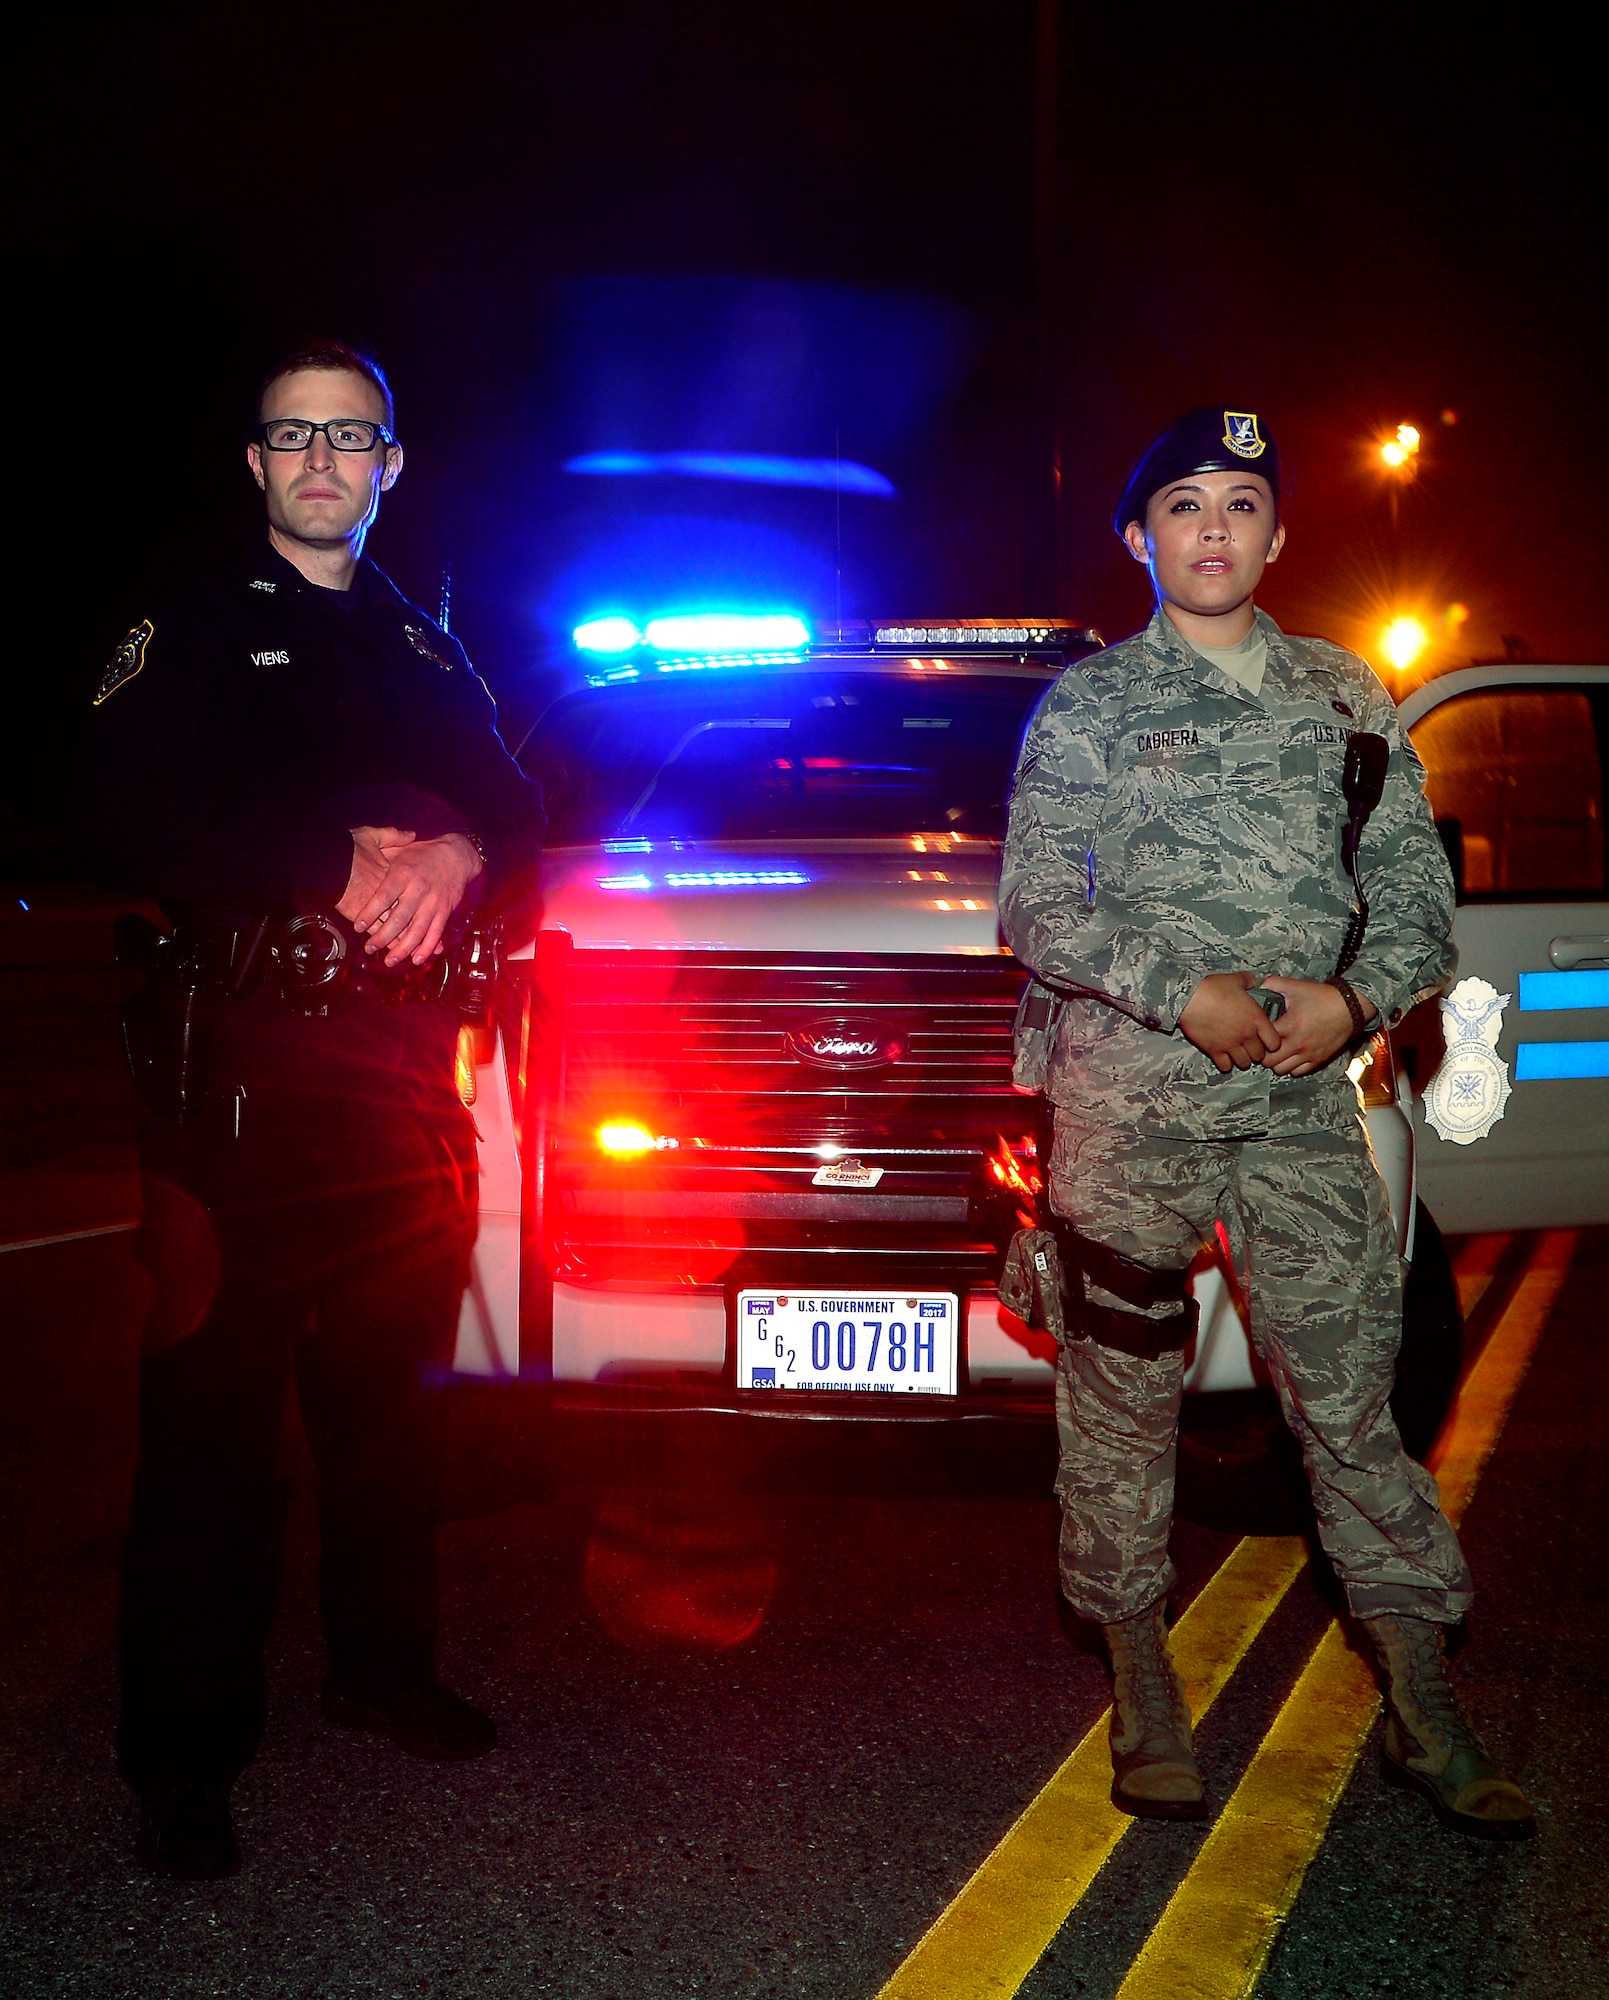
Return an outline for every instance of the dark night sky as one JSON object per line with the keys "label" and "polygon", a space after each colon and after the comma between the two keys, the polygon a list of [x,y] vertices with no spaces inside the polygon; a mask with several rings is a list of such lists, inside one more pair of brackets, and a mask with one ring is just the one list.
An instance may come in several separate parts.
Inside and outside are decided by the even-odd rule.
{"label": "dark night sky", "polygon": [[[250,383],[283,342],[322,328],[374,346],[393,373],[409,467],[370,548],[406,589],[433,605],[443,563],[453,564],[455,624],[513,715],[530,709],[544,652],[610,575],[650,592],[654,561],[718,584],[734,566],[844,615],[1012,613],[1024,607],[1024,471],[1032,429],[1034,7],[883,0],[579,0],[456,6],[59,6],[32,32],[18,303],[24,382],[39,385],[20,650],[29,770],[7,792],[25,825],[48,823],[57,745],[112,647],[164,581],[229,551],[254,518],[239,446]],[[1055,350],[1063,445],[1065,606],[1117,636],[1144,616],[1143,581],[1105,524],[1112,494],[1138,444],[1181,407],[1222,396],[1271,418],[1295,476],[1289,552],[1263,595],[1276,617],[1369,649],[1385,609],[1470,607],[1455,653],[1495,654],[1516,633],[1542,658],[1606,657],[1594,479],[1603,450],[1601,201],[1594,87],[1557,14],[1427,9],[1112,9],[1064,8],[1061,244]],[[870,461],[899,487],[894,501],[796,494],[694,481],[582,481],[557,469],[569,452],[605,446],[778,450]],[[1423,465],[1394,526],[1366,447],[1404,418],[1425,429]],[[87,428],[70,451],[49,435],[68,416]]]}

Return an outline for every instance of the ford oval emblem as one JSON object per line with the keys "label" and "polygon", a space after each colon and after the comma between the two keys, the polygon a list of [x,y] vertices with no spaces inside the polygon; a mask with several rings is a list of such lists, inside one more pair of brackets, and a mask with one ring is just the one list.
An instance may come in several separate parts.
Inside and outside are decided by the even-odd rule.
{"label": "ford oval emblem", "polygon": [[882,1067],[901,1060],[909,1049],[906,1033],[879,1022],[862,1018],[819,1018],[787,1031],[784,1048],[798,1061],[819,1068],[866,1070]]}

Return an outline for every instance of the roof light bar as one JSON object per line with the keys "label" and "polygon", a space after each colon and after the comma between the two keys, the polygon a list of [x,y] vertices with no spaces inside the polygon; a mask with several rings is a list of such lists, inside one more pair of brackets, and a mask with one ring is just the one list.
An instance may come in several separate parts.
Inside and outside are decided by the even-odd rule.
{"label": "roof light bar", "polygon": [[643,636],[634,621],[622,615],[605,615],[585,622],[574,629],[573,640],[580,650],[599,654],[614,655],[630,652],[643,643]]}
{"label": "roof light bar", "polygon": [[806,621],[792,613],[748,613],[716,611],[655,617],[642,630],[632,618],[613,612],[580,623],[572,633],[578,650],[600,658],[600,670],[586,677],[593,687],[637,679],[647,667],[665,673],[695,669],[799,663],[812,640]]}
{"label": "roof light bar", "polygon": [[876,624],[872,642],[878,646],[915,647],[1053,646],[1081,641],[1102,644],[1099,632],[1064,619],[1007,620],[1001,619],[980,619],[928,624]]}
{"label": "roof light bar", "polygon": [[793,614],[712,612],[659,617],[649,620],[643,636],[649,648],[659,653],[685,655],[719,655],[788,652],[809,646],[810,630],[803,620]]}

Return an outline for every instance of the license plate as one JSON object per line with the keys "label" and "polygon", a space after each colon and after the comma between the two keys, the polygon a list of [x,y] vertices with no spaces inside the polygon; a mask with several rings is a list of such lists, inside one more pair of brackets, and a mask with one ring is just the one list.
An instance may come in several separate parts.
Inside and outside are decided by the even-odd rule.
{"label": "license plate", "polygon": [[959,1299],[954,1293],[804,1293],[745,1290],[738,1293],[736,1319],[736,1384],[739,1389],[760,1391],[821,1390],[954,1395],[957,1389]]}

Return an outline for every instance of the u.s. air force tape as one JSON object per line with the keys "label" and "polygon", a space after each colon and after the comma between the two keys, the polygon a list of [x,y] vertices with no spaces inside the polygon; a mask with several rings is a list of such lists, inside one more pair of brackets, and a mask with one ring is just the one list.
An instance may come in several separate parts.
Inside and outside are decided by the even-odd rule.
{"label": "u.s. air force tape", "polygon": [[154,628],[150,620],[143,620],[131,630],[117,648],[103,675],[93,699],[93,705],[100,706],[120,687],[137,675],[143,666],[146,648],[153,635]]}

